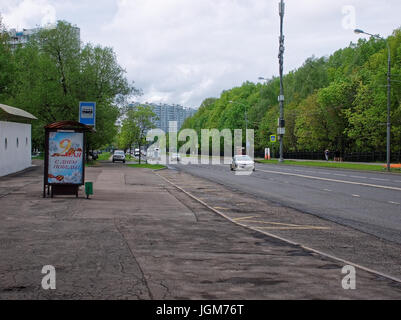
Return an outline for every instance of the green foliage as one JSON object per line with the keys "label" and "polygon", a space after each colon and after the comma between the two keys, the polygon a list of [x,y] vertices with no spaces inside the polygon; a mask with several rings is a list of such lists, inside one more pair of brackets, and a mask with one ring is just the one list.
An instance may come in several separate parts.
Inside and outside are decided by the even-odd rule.
{"label": "green foliage", "polygon": [[15,63],[12,54],[10,46],[8,44],[9,37],[7,32],[5,28],[2,23],[1,16],[0,17],[0,103],[8,96],[10,95],[13,80],[15,72]]}
{"label": "green foliage", "polygon": [[[372,38],[368,40],[360,39],[357,44],[352,43],[346,48],[338,50],[329,57],[307,59],[299,69],[292,71],[284,77],[286,134],[284,138],[284,146],[286,151],[321,151],[327,148],[340,151],[385,151],[386,143],[387,91],[386,83],[387,75],[387,40],[391,49],[392,63],[392,88],[391,99],[392,121],[392,150],[396,152],[401,150],[401,29],[398,29],[385,41]],[[246,82],[240,87],[224,91],[219,98],[209,98],[204,101],[196,115],[184,122],[184,128],[194,128],[199,134],[201,129],[245,129],[244,106],[247,106],[248,128],[255,129],[255,148],[261,150],[267,146],[277,151],[278,145],[269,143],[269,135],[277,133],[277,120],[279,116],[279,105],[277,99],[280,87],[279,78],[274,78],[263,85]]]}
{"label": "green foliage", "polygon": [[[139,149],[146,144],[146,138],[147,132],[155,127],[152,120],[157,116],[153,111],[152,107],[145,105],[141,105],[129,109],[125,114],[125,118],[123,121],[121,130],[117,138],[118,146],[121,149],[125,150],[130,149],[132,145],[136,145]],[[139,158],[139,163],[141,163],[141,152]]]}
{"label": "green foliage", "polygon": [[10,62],[3,67],[3,47],[0,43],[0,75],[7,74],[12,78],[11,83],[0,76],[0,102],[26,110],[36,116],[39,120],[33,122],[32,134],[34,148],[42,148],[44,140],[44,132],[43,127],[48,123],[65,120],[78,120],[78,106],[80,101],[95,101],[97,105],[96,116],[96,133],[89,134],[87,142],[90,149],[97,149],[112,142],[118,131],[115,123],[120,114],[119,106],[125,103],[128,97],[139,92],[126,79],[125,72],[118,63],[112,48],[94,46],[90,44],[82,45],[77,36],[76,30],[69,22],[59,21],[55,29],[43,29],[31,39],[28,44],[13,51],[8,50],[6,59]]}

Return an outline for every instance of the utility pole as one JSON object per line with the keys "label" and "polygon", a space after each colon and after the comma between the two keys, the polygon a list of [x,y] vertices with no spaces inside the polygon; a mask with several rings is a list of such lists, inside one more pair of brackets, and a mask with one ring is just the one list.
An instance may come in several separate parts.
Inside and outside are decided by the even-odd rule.
{"label": "utility pole", "polygon": [[284,54],[285,50],[284,43],[283,26],[285,10],[285,4],[283,0],[281,0],[279,4],[280,26],[280,33],[279,44],[280,42],[279,51],[279,56],[280,78],[280,95],[278,98],[280,105],[280,115],[279,122],[278,131],[280,142],[280,163],[284,162],[283,151],[283,140],[285,132],[284,108],[284,95],[283,76]]}
{"label": "utility pole", "polygon": [[387,171],[391,173],[391,50],[390,45],[388,40],[387,39],[388,55],[388,68],[387,83],[388,81],[387,88],[388,86],[387,95]]}
{"label": "utility pole", "polygon": [[385,39],[379,35],[375,35],[370,33],[364,32],[365,31],[359,29],[356,29],[353,31],[357,34],[365,34],[375,38],[380,39],[384,41],[386,41],[388,52],[388,61],[387,84],[387,140],[387,146],[386,150],[387,156],[387,171],[391,173],[391,50],[389,42],[390,41]]}

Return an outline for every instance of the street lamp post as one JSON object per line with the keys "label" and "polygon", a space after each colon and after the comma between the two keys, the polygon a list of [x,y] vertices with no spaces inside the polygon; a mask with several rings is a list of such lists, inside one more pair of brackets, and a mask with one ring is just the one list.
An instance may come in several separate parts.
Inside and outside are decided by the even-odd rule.
{"label": "street lamp post", "polygon": [[357,34],[364,34],[386,41],[388,50],[388,62],[387,85],[387,171],[391,172],[391,49],[389,43],[390,42],[379,35],[375,35],[365,32],[364,31],[359,29],[355,29],[354,32]]}
{"label": "street lamp post", "polygon": [[285,131],[284,110],[284,96],[283,75],[284,53],[285,50],[284,43],[283,26],[285,10],[285,4],[283,0],[281,0],[279,4],[280,26],[280,35],[279,42],[280,40],[279,53],[279,59],[280,81],[280,95],[278,99],[280,104],[280,113],[279,126],[280,148],[280,163],[284,162],[283,151],[283,139]]}

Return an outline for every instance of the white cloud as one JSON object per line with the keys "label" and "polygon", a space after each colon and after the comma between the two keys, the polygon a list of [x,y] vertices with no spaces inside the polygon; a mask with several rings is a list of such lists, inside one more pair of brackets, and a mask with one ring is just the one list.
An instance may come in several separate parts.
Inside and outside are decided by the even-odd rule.
{"label": "white cloud", "polygon": [[[233,84],[233,79],[238,86],[247,77],[251,80],[255,80],[259,74],[257,63],[261,61],[268,42],[277,37],[269,35],[265,30],[272,27],[269,4],[264,1],[208,0],[197,1],[179,0],[158,0],[146,1],[142,0],[128,1],[118,1],[118,8],[113,21],[102,27],[102,34],[110,38],[114,37],[113,46],[119,54],[120,59],[139,86],[143,88],[145,93],[143,100],[150,101],[165,101],[171,98],[176,103],[199,105],[204,98],[217,95],[216,85],[219,87],[218,91]],[[238,73],[242,73],[245,77],[239,80]]]}
{"label": "white cloud", "polygon": [[[46,17],[57,17],[78,25],[81,29],[82,40],[114,48],[120,63],[127,71],[128,78],[144,91],[143,101],[179,103],[189,106],[199,106],[203,99],[213,96],[219,96],[222,91],[240,85],[245,81],[257,81],[259,76],[270,77],[278,74],[278,35],[279,31],[278,0],[63,0],[28,0],[22,1],[0,0],[0,10],[9,26],[30,27],[40,23]],[[286,0],[285,30],[285,72],[300,67],[307,57],[328,55],[358,39],[352,31],[343,27],[343,6],[355,6],[355,25],[369,32],[387,36],[396,28],[400,27],[399,14],[401,10],[401,1],[396,0],[298,0]]]}
{"label": "white cloud", "polygon": [[38,25],[43,26],[47,24],[56,22],[56,10],[49,0],[34,0],[12,1],[0,0],[0,11],[4,19],[4,23],[10,28],[16,28],[20,29],[25,28],[32,28],[38,26]]}

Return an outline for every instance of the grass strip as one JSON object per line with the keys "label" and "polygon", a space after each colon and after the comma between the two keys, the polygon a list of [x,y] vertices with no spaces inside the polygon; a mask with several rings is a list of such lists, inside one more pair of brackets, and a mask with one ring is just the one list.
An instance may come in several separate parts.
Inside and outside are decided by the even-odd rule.
{"label": "grass strip", "polygon": [[126,166],[134,168],[145,168],[155,170],[165,169],[166,167],[166,166],[154,164],[129,164]]}
{"label": "grass strip", "polygon": [[[259,163],[279,165],[299,166],[316,167],[326,168],[341,169],[353,170],[364,171],[385,172],[386,168],[382,165],[355,164],[351,163],[345,163],[337,162],[339,163],[327,162],[303,161],[285,160],[283,164],[279,164],[277,160],[258,160],[255,162]],[[390,171],[400,173],[400,169],[393,169]]]}

